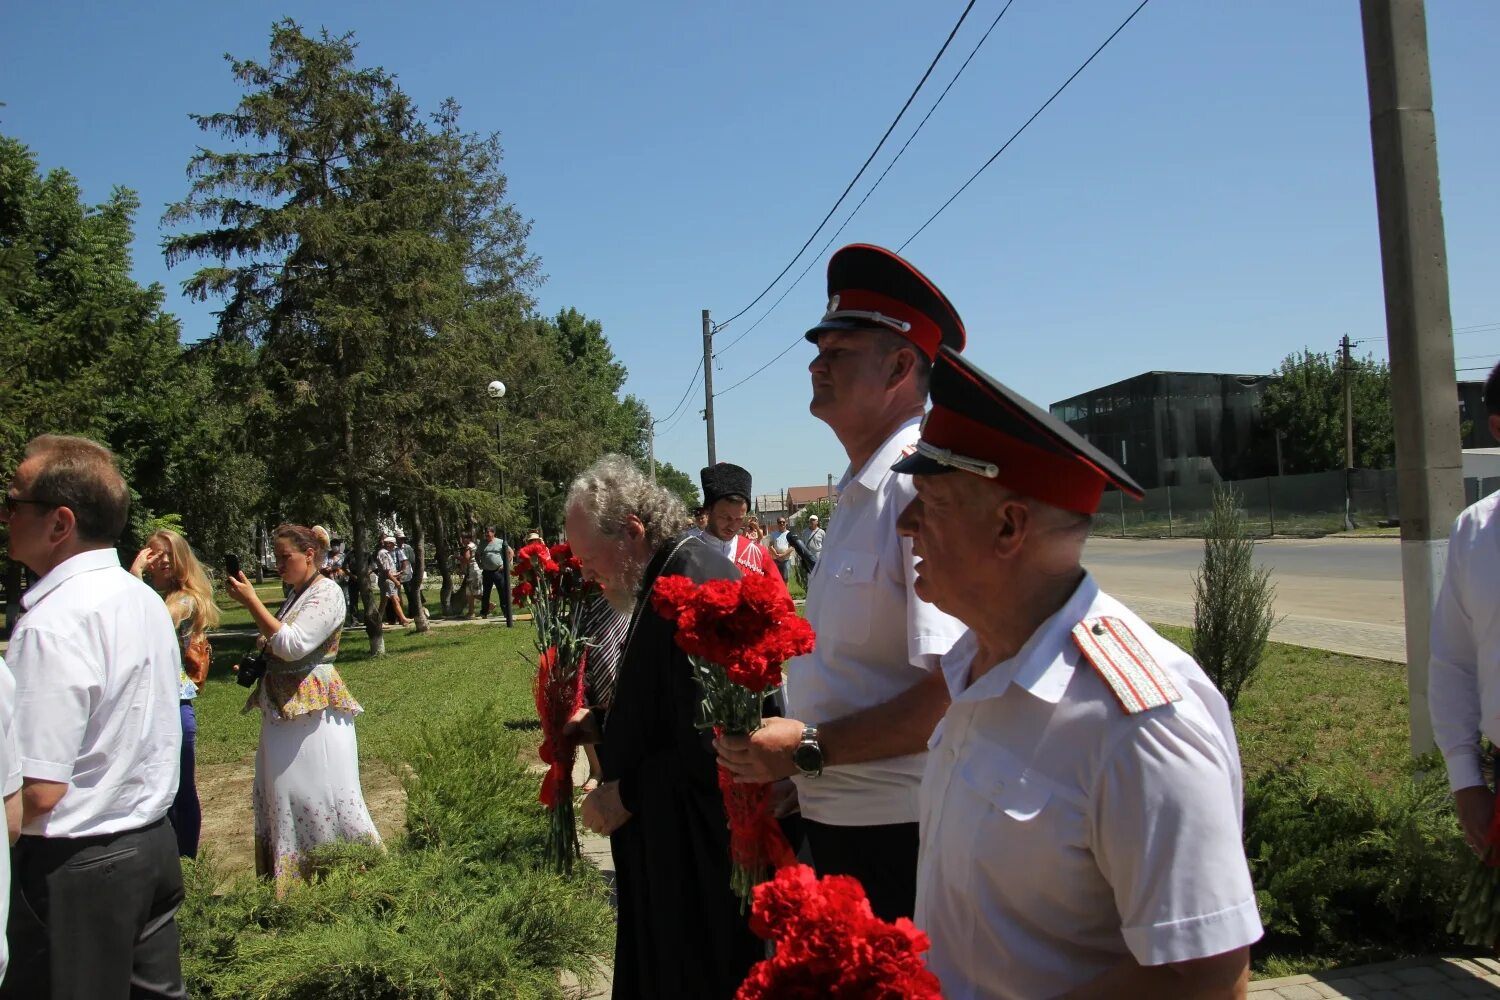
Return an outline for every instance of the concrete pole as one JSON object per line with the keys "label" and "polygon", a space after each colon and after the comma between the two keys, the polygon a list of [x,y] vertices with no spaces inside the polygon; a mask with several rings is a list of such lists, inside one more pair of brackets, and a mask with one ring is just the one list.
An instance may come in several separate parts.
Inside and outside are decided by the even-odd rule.
{"label": "concrete pole", "polygon": [[826,497],[829,508],[830,521],[834,507],[834,496],[832,474],[827,475]]}
{"label": "concrete pole", "polygon": [[1445,571],[1448,532],[1463,503],[1459,431],[1454,396],[1454,359],[1446,258],[1423,0],[1361,0],[1371,120],[1372,148],[1381,244],[1393,405],[1407,646],[1411,750],[1419,754],[1433,747],[1427,695],[1431,611]]}
{"label": "concrete pole", "polygon": [[1345,531],[1352,531],[1355,527],[1352,511],[1353,507],[1352,502],[1353,471],[1355,466],[1353,412],[1352,405],[1352,375],[1351,340],[1346,333],[1340,341],[1340,350],[1344,412],[1344,426],[1346,439],[1344,481],[1345,503]]}
{"label": "concrete pole", "polygon": [[648,416],[646,423],[646,428],[648,436],[648,447],[650,478],[653,485],[656,485],[656,464],[654,450],[654,431],[655,421]]}
{"label": "concrete pole", "polygon": [[713,384],[712,380],[713,364],[712,337],[713,330],[709,310],[703,309],[702,314],[703,364],[705,395],[705,409],[704,414],[707,427],[707,465],[712,466],[716,464],[715,428],[713,404]]}

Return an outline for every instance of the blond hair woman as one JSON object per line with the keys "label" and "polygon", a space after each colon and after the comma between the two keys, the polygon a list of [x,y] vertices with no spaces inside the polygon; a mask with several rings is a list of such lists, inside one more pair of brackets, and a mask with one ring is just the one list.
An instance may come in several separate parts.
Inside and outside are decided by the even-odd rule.
{"label": "blond hair woman", "polygon": [[168,814],[178,842],[180,856],[196,858],[201,824],[201,809],[195,783],[196,718],[193,704],[207,670],[207,659],[201,660],[201,671],[195,668],[191,658],[207,654],[205,633],[218,624],[219,616],[207,575],[186,539],[175,531],[163,529],[153,533],[132,564],[132,572],[141,576],[161,595],[178,633],[179,653],[180,716],[182,728],[181,768],[178,790]]}

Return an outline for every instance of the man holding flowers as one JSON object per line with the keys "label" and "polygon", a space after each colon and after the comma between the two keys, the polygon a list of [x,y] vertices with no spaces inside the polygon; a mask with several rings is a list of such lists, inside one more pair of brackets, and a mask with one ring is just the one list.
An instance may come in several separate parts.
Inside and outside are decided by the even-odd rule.
{"label": "man holding flowers", "polygon": [[567,500],[566,531],[574,552],[613,606],[631,614],[613,701],[601,733],[587,710],[574,723],[583,738],[597,740],[604,781],[582,802],[582,821],[591,831],[609,836],[617,876],[618,924],[613,977],[615,1000],[634,998],[700,1000],[731,997],[763,952],[731,887],[729,832],[710,735],[695,727],[701,697],[688,656],[675,641],[676,626],[655,610],[646,596],[661,575],[685,577],[697,583],[740,576],[730,561],[688,533],[693,523],[672,493],[651,483],[628,458],[610,454],[597,462],[572,483]]}

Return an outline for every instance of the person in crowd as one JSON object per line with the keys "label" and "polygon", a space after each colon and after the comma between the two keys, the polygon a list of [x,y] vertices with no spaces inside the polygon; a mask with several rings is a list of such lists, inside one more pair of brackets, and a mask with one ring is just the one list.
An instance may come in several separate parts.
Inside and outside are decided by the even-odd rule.
{"label": "person in crowd", "polygon": [[197,727],[194,704],[209,667],[209,649],[206,633],[218,624],[219,615],[208,576],[184,536],[164,528],[153,533],[134,560],[130,572],[145,579],[163,599],[177,632],[179,651],[180,716],[182,737],[178,789],[167,815],[177,837],[179,855],[194,859],[197,855],[201,822],[201,809],[195,781],[195,748]]}
{"label": "person in crowd", "polygon": [[8,525],[9,555],[41,577],[23,596],[24,611],[6,652],[15,681],[15,724],[22,769],[22,834],[12,853],[12,897],[8,932],[11,960],[0,996],[22,1000],[93,1000],[100,997],[183,997],[176,913],[184,896],[177,841],[166,817],[177,790],[181,743],[179,642],[171,617],[158,594],[123,568],[113,547],[126,525],[130,493],[109,450],[81,438],[44,434],[30,441],[9,485],[0,519]]}
{"label": "person in crowd", "polygon": [[477,549],[476,543],[465,534],[461,540],[458,561],[458,573],[460,577],[465,598],[465,617],[473,620],[476,616],[476,605],[482,591],[482,574],[476,553]]}
{"label": "person in crowd", "polygon": [[338,585],[345,595],[348,620],[352,621],[357,604],[356,597],[358,590],[353,584],[353,580],[348,563],[348,556],[343,539],[335,533],[330,540],[330,547],[321,571]]}
{"label": "person in crowd", "polygon": [[571,484],[566,507],[566,535],[589,576],[602,584],[606,600],[618,611],[632,616],[619,666],[619,682],[601,732],[596,714],[589,709],[576,720],[584,740],[597,739],[604,780],[582,801],[581,821],[590,831],[609,836],[616,869],[618,913],[613,979],[615,1000],[729,1000],[763,952],[729,886],[728,832],[712,747],[695,724],[700,697],[687,656],[674,641],[675,625],[654,612],[646,595],[661,575],[684,575],[698,582],[738,577],[735,567],[710,545],[687,534],[691,523],[680,500],[648,479],[626,456],[606,455]]}
{"label": "person in crowd", "polygon": [[480,612],[481,617],[488,618],[491,611],[491,588],[498,588],[498,596],[508,628],[514,626],[514,617],[510,582],[512,550],[494,526],[485,528],[485,542],[477,551],[482,577],[482,604]]}
{"label": "person in crowd", "polygon": [[[603,726],[613,701],[618,678],[618,669],[630,615],[615,608],[600,594],[596,594],[579,613],[579,633],[588,637],[589,643],[585,671],[584,703],[593,711],[597,725]],[[602,764],[594,744],[585,744],[584,749],[589,765],[589,776],[581,789],[585,792],[592,791],[602,779]]]}
{"label": "person in crowd", "polygon": [[309,853],[320,844],[338,841],[363,841],[378,845],[381,841],[364,801],[360,785],[355,720],[362,709],[335,668],[345,610],[341,590],[317,571],[321,556],[318,540],[307,527],[284,523],[272,535],[279,576],[292,587],[292,595],[274,614],[264,605],[242,573],[225,581],[231,597],[249,610],[260,635],[258,648],[265,658],[264,672],[247,699],[245,709],[262,715],[254,778],[255,852],[257,874],[273,880],[279,895],[296,881],[311,876]]}
{"label": "person in crowd", "polygon": [[693,523],[688,532],[696,537],[703,538],[708,534],[709,513],[707,505],[703,505],[693,509],[692,513]]}
{"label": "person in crowd", "polygon": [[839,514],[826,538],[811,516],[806,547],[823,552],[809,585],[805,615],[818,636],[813,653],[789,661],[785,691],[787,719],[771,719],[751,737],[724,737],[720,759],[742,780],[769,781],[793,775],[812,861],[820,874],[849,874],[863,882],[875,912],[887,920],[911,915],[915,904],[918,839],[917,795],[928,740],[949,699],[938,663],[963,630],[960,622],[915,596],[912,545],[896,535],[895,520],[914,494],[910,477],[891,471],[892,462],[917,443],[932,360],[941,344],[964,345],[963,322],[943,294],[906,261],[881,248],[857,244],[837,251],[828,267],[829,310],[807,335],[819,349],[810,366],[813,414],[832,428],[851,462],[840,483]]}
{"label": "person in crowd", "polygon": [[791,561],[794,556],[788,536],[787,518],[783,515],[778,517],[775,523],[775,527],[768,538],[769,550],[778,572],[784,582],[789,582]]}
{"label": "person in crowd", "polygon": [[916,922],[932,939],[929,963],[949,996],[993,1000],[1041,997],[1244,997],[1249,978],[1249,946],[1263,934],[1241,833],[1242,778],[1227,702],[1193,659],[1102,590],[1081,564],[1092,516],[1108,484],[1138,499],[1143,491],[1117,464],[1062,423],[946,348],[933,372],[933,405],[915,452],[894,467],[914,476],[916,495],[897,523],[918,557],[916,592],[969,627],[941,663],[952,702],[938,729],[921,784],[921,835]]}
{"label": "person in crowd", "polygon": [[410,617],[415,618],[420,614],[422,578],[418,573],[415,550],[408,541],[405,535],[398,532],[396,536],[397,548],[401,555],[398,567],[402,586],[405,597],[405,607]]}
{"label": "person in crowd", "polygon": [[[1462,511],[1450,531],[1444,576],[1431,620],[1428,701],[1435,742],[1444,757],[1458,819],[1468,845],[1478,856],[1495,847],[1489,840],[1496,795],[1486,782],[1481,737],[1500,747],[1500,715],[1492,709],[1500,700],[1500,615],[1500,568],[1493,556],[1500,544],[1500,493],[1492,493]],[[1483,390],[1490,435],[1500,435],[1500,368],[1498,364],[1489,375]]]}
{"label": "person in crowd", "polygon": [[779,579],[773,568],[769,552],[755,539],[739,533],[746,520],[752,481],[749,471],[730,463],[721,462],[701,469],[700,480],[708,513],[708,527],[701,540],[719,551],[742,572],[771,576]]}
{"label": "person in crowd", "polygon": [[380,589],[382,600],[377,620],[385,621],[387,609],[393,611],[399,625],[403,627],[411,625],[412,621],[406,614],[402,606],[400,570],[396,554],[397,544],[394,536],[388,535],[382,538],[381,547],[375,554],[378,570]]}
{"label": "person in crowd", "polygon": [[0,983],[4,982],[8,958],[8,949],[6,933],[11,892],[11,850],[17,842],[21,832],[22,814],[21,790],[23,781],[19,745],[16,733],[14,716],[16,691],[14,678],[0,655],[0,794],[3,798],[6,830],[9,836],[4,849],[0,849]]}
{"label": "person in crowd", "polygon": [[815,560],[820,556],[826,535],[825,531],[820,525],[820,517],[816,514],[809,514],[806,520],[806,526],[803,531],[802,536],[803,543]]}

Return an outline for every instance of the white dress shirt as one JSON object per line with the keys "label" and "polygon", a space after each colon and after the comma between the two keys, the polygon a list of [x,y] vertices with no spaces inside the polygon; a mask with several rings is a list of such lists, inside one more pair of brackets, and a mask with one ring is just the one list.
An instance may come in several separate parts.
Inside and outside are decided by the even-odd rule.
{"label": "white dress shirt", "polygon": [[178,638],[161,597],[121,566],[113,548],[82,552],[52,569],[22,596],[24,611],[7,651],[17,686],[16,719],[22,773],[29,778],[69,784],[55,808],[23,825],[23,834],[51,837],[81,837],[136,830],[163,818],[177,791],[181,739]]}
{"label": "white dress shirt", "polygon": [[[896,520],[915,495],[910,476],[891,472],[891,467],[920,436],[920,418],[912,418],[888,438],[860,470],[849,469],[840,483],[840,503],[809,584],[805,615],[817,634],[814,652],[788,661],[786,690],[788,716],[814,726],[889,701],[923,679],[964,630],[962,624],[914,595],[915,570],[910,540],[897,536]],[[809,819],[831,825],[860,826],[915,822],[925,752],[896,758],[825,768],[819,777],[795,775],[801,812]]]}
{"label": "white dress shirt", "polygon": [[[14,725],[14,715],[16,690],[14,678],[6,666],[4,659],[0,657],[0,797],[8,797],[20,791],[23,781],[21,772],[19,748]],[[0,848],[0,981],[3,981],[8,961],[8,947],[5,935],[11,894],[10,847],[8,840]]]}
{"label": "white dress shirt", "polygon": [[[916,922],[933,940],[928,960],[948,1000],[1027,1000],[1055,996],[1082,985],[1128,957],[1151,966],[1217,955],[1257,941],[1262,931],[1241,838],[1241,772],[1227,705],[1198,665],[1086,577],[1067,604],[1039,628],[1016,655],[969,683],[977,642],[972,632],[961,638],[941,664],[954,700],[934,736],[923,784]],[[1128,715],[1073,641],[1072,626],[1098,615],[1119,618],[1173,681],[1182,699],[1158,708]]]}
{"label": "white dress shirt", "polygon": [[1429,708],[1435,741],[1444,756],[1452,790],[1484,785],[1480,767],[1480,735],[1500,745],[1500,516],[1500,493],[1495,493],[1464,510],[1456,520],[1449,537],[1446,570],[1432,616],[1428,686]]}

